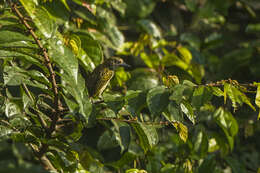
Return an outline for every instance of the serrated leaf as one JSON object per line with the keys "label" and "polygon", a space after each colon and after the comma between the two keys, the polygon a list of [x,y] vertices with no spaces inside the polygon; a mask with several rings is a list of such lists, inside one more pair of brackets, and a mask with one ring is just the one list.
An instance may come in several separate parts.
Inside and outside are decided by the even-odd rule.
{"label": "serrated leaf", "polygon": [[248,97],[238,89],[234,86],[232,84],[226,83],[224,85],[224,93],[227,93],[227,95],[230,99],[232,101],[232,105],[235,111],[237,108],[237,102],[240,105],[242,105],[242,103],[246,103],[248,105],[255,111],[255,108],[251,103]]}
{"label": "serrated leaf", "polygon": [[139,138],[140,144],[145,153],[146,152],[152,149],[158,142],[159,140],[158,135],[155,128],[151,125],[145,125],[141,123],[137,122],[139,123],[132,123],[131,126],[133,127]]}
{"label": "serrated leaf", "polygon": [[178,133],[180,138],[185,142],[187,141],[188,135],[188,129],[185,125],[180,122],[174,122],[172,123],[173,125],[176,129]]}
{"label": "serrated leaf", "polygon": [[224,93],[220,88],[216,87],[212,87],[210,88],[214,91],[213,92],[214,95],[219,97],[224,96]]}

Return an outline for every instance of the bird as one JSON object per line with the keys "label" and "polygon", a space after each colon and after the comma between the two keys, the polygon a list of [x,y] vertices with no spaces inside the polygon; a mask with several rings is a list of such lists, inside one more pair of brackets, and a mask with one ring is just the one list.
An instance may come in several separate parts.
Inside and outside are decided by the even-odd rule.
{"label": "bird", "polygon": [[130,65],[126,64],[123,60],[123,59],[116,57],[113,57],[106,59],[102,64],[98,65],[88,77],[86,82],[87,84],[88,92],[90,97],[94,98],[98,97],[101,98],[102,93],[103,93],[110,81],[113,77],[116,69],[119,67],[130,67]]}

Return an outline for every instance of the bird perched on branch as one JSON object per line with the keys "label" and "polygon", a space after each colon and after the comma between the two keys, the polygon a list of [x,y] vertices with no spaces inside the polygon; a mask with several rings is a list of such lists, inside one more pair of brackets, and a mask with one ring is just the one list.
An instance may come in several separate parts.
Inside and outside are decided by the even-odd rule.
{"label": "bird perched on branch", "polygon": [[97,66],[94,70],[89,76],[86,82],[90,98],[91,97],[101,97],[101,95],[106,88],[110,81],[114,75],[115,71],[118,67],[130,67],[128,64],[124,63],[124,62],[121,58],[113,57],[108,59],[107,59],[101,64]]}

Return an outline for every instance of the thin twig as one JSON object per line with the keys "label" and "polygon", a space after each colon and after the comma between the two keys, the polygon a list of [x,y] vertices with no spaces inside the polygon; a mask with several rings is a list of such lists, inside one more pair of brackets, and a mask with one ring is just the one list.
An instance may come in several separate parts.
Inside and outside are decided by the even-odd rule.
{"label": "thin twig", "polygon": [[[29,91],[29,90],[26,85],[27,84],[22,83],[23,88],[25,91],[25,92],[32,102],[34,102],[34,99]],[[36,113],[38,119],[39,119],[41,126],[45,129],[47,129],[47,124],[43,118],[38,114],[40,113]]]}
{"label": "thin twig", "polygon": [[171,125],[172,123],[176,123],[178,121],[168,121],[152,122],[141,122],[136,119],[125,119],[115,118],[111,117],[111,118],[104,117],[102,118],[97,118],[97,120],[100,120],[109,121],[113,120],[121,122],[132,123],[141,123],[147,125],[166,125],[164,126]]}
{"label": "thin twig", "polygon": [[17,132],[19,132],[19,130],[11,125],[9,122],[2,119],[0,119],[0,122],[6,125],[13,130]]}

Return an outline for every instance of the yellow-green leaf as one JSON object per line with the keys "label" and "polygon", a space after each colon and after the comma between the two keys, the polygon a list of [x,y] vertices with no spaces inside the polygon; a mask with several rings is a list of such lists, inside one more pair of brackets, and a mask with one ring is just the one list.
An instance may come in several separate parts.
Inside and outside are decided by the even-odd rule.
{"label": "yellow-green leaf", "polygon": [[[260,108],[260,83],[257,83],[257,91],[255,100],[255,104]],[[260,117],[260,112],[259,112],[257,120],[258,119],[259,121]]]}

